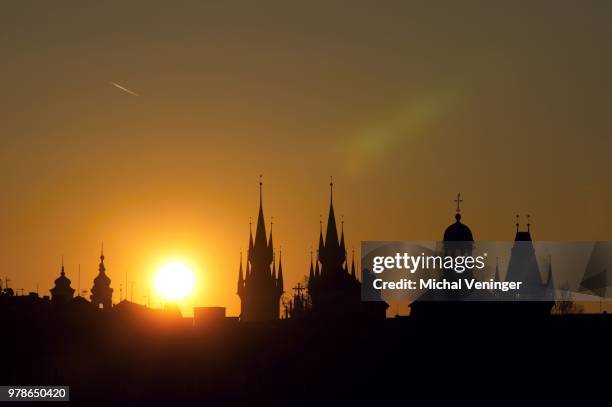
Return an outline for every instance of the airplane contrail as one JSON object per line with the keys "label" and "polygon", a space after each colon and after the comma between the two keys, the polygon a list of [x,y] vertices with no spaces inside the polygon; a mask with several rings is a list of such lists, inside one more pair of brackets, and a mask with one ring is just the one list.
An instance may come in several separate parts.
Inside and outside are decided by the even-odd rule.
{"label": "airplane contrail", "polygon": [[117,88],[134,96],[139,96],[138,94],[118,84],[114,82],[109,82],[109,83]]}

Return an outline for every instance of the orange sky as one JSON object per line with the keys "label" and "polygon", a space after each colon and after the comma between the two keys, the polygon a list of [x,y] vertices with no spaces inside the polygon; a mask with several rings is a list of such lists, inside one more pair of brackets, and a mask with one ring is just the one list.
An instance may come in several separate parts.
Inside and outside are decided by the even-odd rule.
{"label": "orange sky", "polygon": [[[478,239],[512,239],[515,213],[530,213],[536,239],[610,239],[612,192],[609,163],[612,149],[610,104],[612,55],[609,51],[611,4],[603,2],[542,1],[537,6],[495,5],[484,2],[427,2],[423,4],[356,2],[289,5],[284,2],[95,2],[79,1],[37,2],[22,1],[3,4],[0,26],[2,61],[0,112],[0,232],[0,262],[13,287],[48,294],[64,254],[67,273],[77,288],[76,265],[82,264],[81,287],[89,289],[97,268],[100,242],[104,239],[108,271],[118,298],[120,280],[136,281],[134,300],[143,302],[149,277],[163,259],[182,259],[196,266],[200,285],[189,305],[226,305],[236,315],[239,303],[235,291],[239,253],[248,243],[248,217],[257,215],[258,175],[263,173],[265,214],[275,218],[275,243],[282,246],[286,285],[293,285],[307,272],[310,246],[316,244],[319,216],[328,210],[328,175],[336,176],[336,214],[345,216],[349,248],[362,240],[434,240],[452,220],[454,195],[461,190],[464,198],[464,219]],[[110,85],[111,80],[139,94],[135,97]]]}

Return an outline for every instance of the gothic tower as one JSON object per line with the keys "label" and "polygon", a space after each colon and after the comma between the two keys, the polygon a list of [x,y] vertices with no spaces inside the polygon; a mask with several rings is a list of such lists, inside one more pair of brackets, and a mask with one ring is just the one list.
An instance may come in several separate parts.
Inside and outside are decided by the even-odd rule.
{"label": "gothic tower", "polygon": [[92,295],[90,297],[93,305],[97,308],[111,309],[112,304],[112,296],[113,290],[110,286],[111,281],[109,277],[105,274],[105,270],[103,248],[102,248],[100,257],[99,270],[99,274],[95,277],[93,286],[91,290]]}
{"label": "gothic tower", "polygon": [[511,282],[521,282],[522,284],[518,293],[507,295],[509,297],[513,296],[523,301],[542,301],[549,302],[554,294],[554,290],[552,276],[552,267],[549,259],[549,267],[548,274],[545,281],[542,280],[536,254],[536,251],[532,241],[530,219],[528,214],[527,230],[523,231],[519,230],[518,214],[517,216],[515,240],[512,248],[506,277],[506,281]]}
{"label": "gothic tower", "polygon": [[361,284],[357,278],[353,265],[352,270],[349,270],[344,233],[344,222],[342,222],[339,236],[336,221],[333,202],[333,182],[330,182],[330,203],[325,238],[323,238],[323,227],[321,222],[320,227],[318,251],[315,270],[311,262],[308,280],[308,292],[311,307],[310,314],[315,317],[338,318],[365,317],[384,318],[388,305],[383,302],[361,302]]}
{"label": "gothic tower", "polygon": [[280,299],[283,293],[283,285],[282,264],[279,257],[278,274],[276,270],[272,234],[272,229],[268,240],[266,231],[262,199],[262,183],[260,179],[260,201],[255,240],[250,230],[249,244],[246,267],[246,276],[243,272],[241,255],[237,289],[237,293],[241,301],[241,311],[240,320],[245,321],[253,321],[274,320],[279,318],[280,308]]}

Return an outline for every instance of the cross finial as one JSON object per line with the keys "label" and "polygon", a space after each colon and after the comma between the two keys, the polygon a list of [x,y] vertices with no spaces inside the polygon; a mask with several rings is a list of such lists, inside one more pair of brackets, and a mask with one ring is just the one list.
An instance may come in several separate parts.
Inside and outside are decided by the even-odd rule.
{"label": "cross finial", "polygon": [[461,212],[460,203],[464,201],[461,199],[461,195],[462,194],[458,193],[456,199],[454,201],[457,205],[456,209],[456,213],[460,213]]}

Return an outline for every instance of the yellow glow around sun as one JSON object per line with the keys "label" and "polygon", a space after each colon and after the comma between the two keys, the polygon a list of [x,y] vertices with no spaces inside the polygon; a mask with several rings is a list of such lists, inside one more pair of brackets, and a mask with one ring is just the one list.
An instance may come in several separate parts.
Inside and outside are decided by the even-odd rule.
{"label": "yellow glow around sun", "polygon": [[157,292],[164,300],[175,301],[184,298],[190,294],[194,288],[195,280],[194,274],[190,267],[179,261],[173,261],[163,265],[159,270],[155,276],[154,283]]}

